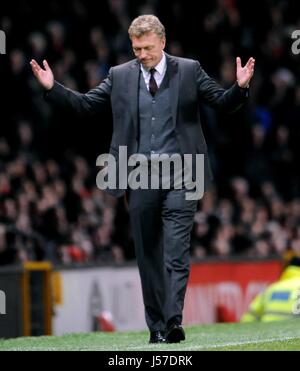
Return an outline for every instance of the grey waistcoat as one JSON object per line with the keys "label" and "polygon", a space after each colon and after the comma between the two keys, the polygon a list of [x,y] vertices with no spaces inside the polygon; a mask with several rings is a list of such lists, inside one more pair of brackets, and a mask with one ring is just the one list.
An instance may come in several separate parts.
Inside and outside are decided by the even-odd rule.
{"label": "grey waistcoat", "polygon": [[170,102],[169,82],[168,73],[166,73],[162,83],[154,98],[152,96],[148,90],[142,73],[140,73],[139,96],[139,147],[138,152],[144,154],[148,157],[152,154],[169,154],[180,153],[179,146],[176,137]]}

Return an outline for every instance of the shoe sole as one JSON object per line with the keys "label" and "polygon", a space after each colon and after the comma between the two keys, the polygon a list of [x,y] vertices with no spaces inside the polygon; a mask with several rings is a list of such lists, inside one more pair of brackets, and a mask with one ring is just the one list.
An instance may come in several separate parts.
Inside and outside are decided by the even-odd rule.
{"label": "shoe sole", "polygon": [[170,343],[180,343],[180,342],[185,340],[185,336],[183,332],[183,330],[179,329],[174,329],[168,334],[167,338],[167,342]]}

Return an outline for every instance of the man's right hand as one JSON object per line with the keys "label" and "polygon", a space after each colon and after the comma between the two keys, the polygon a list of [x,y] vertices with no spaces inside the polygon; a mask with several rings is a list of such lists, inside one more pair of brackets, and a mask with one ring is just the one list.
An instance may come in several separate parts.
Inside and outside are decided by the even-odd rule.
{"label": "man's right hand", "polygon": [[44,89],[49,90],[54,86],[54,77],[53,73],[46,60],[43,61],[43,63],[44,69],[40,67],[38,63],[33,59],[30,63],[34,75],[37,79],[38,81]]}

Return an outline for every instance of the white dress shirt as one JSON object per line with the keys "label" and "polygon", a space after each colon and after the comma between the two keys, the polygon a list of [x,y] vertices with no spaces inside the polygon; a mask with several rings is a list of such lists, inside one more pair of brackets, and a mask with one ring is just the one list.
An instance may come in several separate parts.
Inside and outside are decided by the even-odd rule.
{"label": "white dress shirt", "polygon": [[[157,66],[154,67],[156,71],[155,70],[154,77],[158,87],[159,88],[162,83],[163,79],[164,79],[167,68],[167,62],[166,58],[165,53],[163,53],[163,57]],[[150,71],[144,68],[142,64],[141,65],[141,70],[143,74],[144,79],[148,90],[149,92],[149,86],[151,75]]]}

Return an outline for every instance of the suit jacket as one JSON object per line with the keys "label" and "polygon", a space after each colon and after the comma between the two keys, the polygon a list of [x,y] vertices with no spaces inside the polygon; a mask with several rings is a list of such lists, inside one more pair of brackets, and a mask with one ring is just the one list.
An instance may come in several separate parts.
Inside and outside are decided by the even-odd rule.
{"label": "suit jacket", "polygon": [[[182,154],[205,154],[205,184],[207,188],[213,178],[208,156],[207,147],[201,126],[199,110],[199,101],[203,101],[211,106],[229,112],[234,112],[242,106],[248,96],[248,89],[240,89],[237,83],[227,90],[223,89],[211,78],[205,72],[198,61],[171,56],[166,54],[167,60],[167,72],[169,76],[169,82],[170,100],[175,131]],[[78,93],[68,89],[56,82],[51,90],[46,93],[46,100],[63,108],[67,108],[79,114],[92,114],[99,113],[110,104],[113,115],[113,134],[110,151],[118,161],[118,150],[120,146],[128,146],[128,156],[137,153],[139,133],[139,87],[140,65],[136,59],[124,64],[111,68],[108,77],[98,86],[85,94]],[[107,190],[111,194],[119,198],[126,190]]]}

